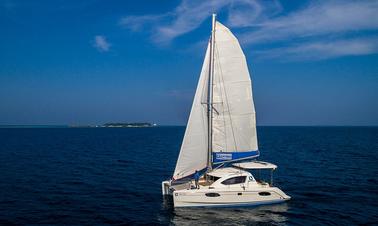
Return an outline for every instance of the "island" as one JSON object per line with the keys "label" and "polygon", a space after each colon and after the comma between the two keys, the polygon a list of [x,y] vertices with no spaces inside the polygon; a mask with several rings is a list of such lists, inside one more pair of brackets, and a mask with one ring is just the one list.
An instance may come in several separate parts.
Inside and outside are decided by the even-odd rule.
{"label": "island", "polygon": [[144,122],[128,123],[122,123],[116,122],[118,123],[107,123],[100,125],[70,125],[67,127],[74,128],[131,128],[148,127],[155,127],[158,125],[155,123]]}
{"label": "island", "polygon": [[137,123],[106,123],[101,126],[102,127],[113,127],[111,128],[115,127],[117,128],[132,127],[151,127],[158,126],[154,123],[141,122]]}

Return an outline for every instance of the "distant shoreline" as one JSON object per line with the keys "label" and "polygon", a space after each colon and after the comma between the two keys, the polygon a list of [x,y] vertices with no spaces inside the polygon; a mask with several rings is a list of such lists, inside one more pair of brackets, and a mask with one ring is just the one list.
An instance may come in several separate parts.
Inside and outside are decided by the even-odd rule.
{"label": "distant shoreline", "polygon": [[139,122],[137,123],[106,123],[102,125],[97,125],[93,126],[89,125],[71,125],[68,127],[75,128],[80,127],[80,128],[84,127],[85,128],[89,127],[102,128],[132,128],[149,127],[155,127],[158,125],[154,123],[144,122]]}
{"label": "distant shoreline", "polygon": [[[163,125],[141,126],[113,126],[93,125],[0,125],[0,129],[9,128],[143,128],[164,127],[184,127],[187,125]],[[301,126],[295,125],[260,125],[262,126],[257,126],[258,128],[265,127],[283,127],[281,128],[288,127],[300,127],[317,128],[315,127],[324,128],[328,127],[332,128],[353,127],[378,127],[378,125],[299,125]]]}
{"label": "distant shoreline", "polygon": [[158,125],[155,123],[143,122],[123,123],[115,122],[117,123],[107,123],[100,125],[0,125],[0,128],[139,128],[141,127],[146,128],[151,127],[155,127]]}
{"label": "distant shoreline", "polygon": [[107,123],[100,125],[0,125],[0,128],[146,128],[159,126],[155,123],[137,122],[139,123]]}

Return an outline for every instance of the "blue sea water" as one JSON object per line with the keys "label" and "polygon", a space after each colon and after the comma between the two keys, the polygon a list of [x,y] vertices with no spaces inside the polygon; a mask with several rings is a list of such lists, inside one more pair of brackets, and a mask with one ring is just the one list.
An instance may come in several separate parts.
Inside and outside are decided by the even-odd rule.
{"label": "blue sea water", "polygon": [[147,224],[195,225],[206,224],[229,225],[359,225],[378,225],[378,127],[259,127],[258,132],[261,155],[260,160],[270,161],[278,165],[275,175],[275,184],[293,198],[287,203],[251,208],[235,208],[213,209],[209,208],[173,209],[171,201],[163,199],[161,195],[161,181],[170,177],[174,168],[185,128],[181,127],[156,127],[152,128],[20,128],[0,129],[0,225],[114,225]]}

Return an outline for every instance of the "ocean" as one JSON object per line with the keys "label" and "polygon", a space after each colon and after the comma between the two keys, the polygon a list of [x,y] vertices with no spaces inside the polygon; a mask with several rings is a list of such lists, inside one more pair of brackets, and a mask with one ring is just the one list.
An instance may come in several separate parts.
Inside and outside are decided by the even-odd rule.
{"label": "ocean", "polygon": [[207,208],[173,209],[171,200],[163,198],[161,194],[161,182],[172,175],[183,136],[185,127],[154,127],[147,128],[0,128],[0,225],[128,225],[132,224],[193,225],[211,224],[228,225],[378,225],[378,127],[259,127],[258,131],[260,155],[259,160],[271,162],[277,164],[278,168],[275,172],[275,184],[293,198],[284,204],[242,208]]}

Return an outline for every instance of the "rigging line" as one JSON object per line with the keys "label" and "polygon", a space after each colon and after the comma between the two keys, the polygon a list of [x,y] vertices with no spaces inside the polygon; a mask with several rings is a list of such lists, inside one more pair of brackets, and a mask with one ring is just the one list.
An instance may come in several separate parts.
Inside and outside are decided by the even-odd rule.
{"label": "rigging line", "polygon": [[223,162],[222,164],[221,164],[214,169],[216,169],[220,168],[225,165],[224,164]]}
{"label": "rigging line", "polygon": [[[229,114],[230,121],[231,125],[231,129],[234,142],[235,147],[235,151],[239,150],[238,149],[236,141],[234,129],[233,122],[231,115],[231,110],[230,110],[228,98],[225,86],[224,84],[222,67],[221,66],[219,62],[220,75],[221,75],[220,77],[222,80],[224,92],[226,100],[227,107]],[[219,53],[218,46],[216,46],[217,51],[218,55],[218,59],[219,57]]]}

